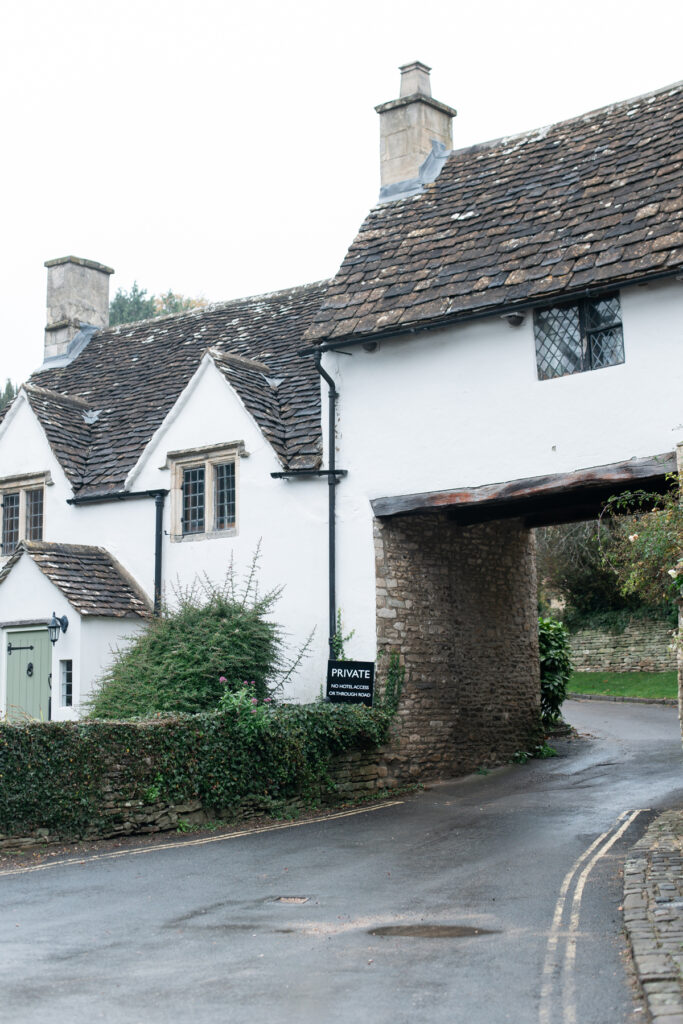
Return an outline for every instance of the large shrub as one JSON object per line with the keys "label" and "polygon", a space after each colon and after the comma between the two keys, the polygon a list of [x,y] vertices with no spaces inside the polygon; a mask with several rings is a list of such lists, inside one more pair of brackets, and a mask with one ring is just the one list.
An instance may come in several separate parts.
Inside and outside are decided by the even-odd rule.
{"label": "large shrub", "polygon": [[254,694],[262,699],[278,685],[278,678],[285,672],[283,639],[280,629],[269,617],[280,591],[274,591],[258,597],[253,569],[240,589],[231,570],[223,585],[217,586],[206,580],[178,593],[175,609],[166,609],[148,624],[145,631],[119,652],[88,703],[89,716],[104,719],[131,719],[158,713],[195,713],[216,708],[226,689],[236,691],[247,681],[254,684]]}
{"label": "large shrub", "polygon": [[539,642],[541,685],[541,713],[544,724],[553,724],[560,719],[561,707],[566,697],[567,687],[571,672],[570,644],[568,631],[562,623],[550,618],[541,618],[539,620]]}

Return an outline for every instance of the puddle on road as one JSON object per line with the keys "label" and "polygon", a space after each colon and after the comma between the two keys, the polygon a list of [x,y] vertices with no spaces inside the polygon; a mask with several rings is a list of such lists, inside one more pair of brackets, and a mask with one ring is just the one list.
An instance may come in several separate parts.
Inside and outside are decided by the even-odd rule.
{"label": "puddle on road", "polygon": [[379,927],[369,930],[368,934],[375,936],[419,937],[430,938],[451,938],[472,937],[482,935],[499,934],[499,931],[468,926],[429,924],[420,924],[418,925],[395,925]]}

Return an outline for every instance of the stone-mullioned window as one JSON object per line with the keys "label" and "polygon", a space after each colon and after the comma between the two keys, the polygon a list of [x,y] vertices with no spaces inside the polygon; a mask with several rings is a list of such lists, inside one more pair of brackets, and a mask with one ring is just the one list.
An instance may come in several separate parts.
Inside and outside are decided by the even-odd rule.
{"label": "stone-mullioned window", "polygon": [[209,537],[234,536],[238,531],[238,464],[240,455],[244,454],[244,446],[241,441],[229,445],[169,453],[168,461],[172,471],[171,510],[173,527],[171,537],[172,541],[195,540]]}

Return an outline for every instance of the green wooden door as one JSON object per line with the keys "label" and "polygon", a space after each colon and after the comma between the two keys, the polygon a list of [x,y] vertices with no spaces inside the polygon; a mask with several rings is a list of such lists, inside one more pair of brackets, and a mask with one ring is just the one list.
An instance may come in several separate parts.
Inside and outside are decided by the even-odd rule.
{"label": "green wooden door", "polygon": [[28,718],[47,721],[49,717],[49,706],[51,675],[51,660],[52,652],[47,628],[27,631],[12,631],[7,633],[7,713],[10,720],[19,721]]}

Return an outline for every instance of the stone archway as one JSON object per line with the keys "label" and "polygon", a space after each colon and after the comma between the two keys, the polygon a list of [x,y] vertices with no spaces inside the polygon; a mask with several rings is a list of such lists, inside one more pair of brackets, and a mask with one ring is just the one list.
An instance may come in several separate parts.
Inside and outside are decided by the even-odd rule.
{"label": "stone archway", "polygon": [[385,756],[390,778],[398,781],[468,773],[480,766],[499,764],[523,747],[538,718],[540,694],[534,537],[518,518],[464,527],[450,520],[446,511],[375,519],[378,649],[386,655],[396,650],[405,664],[405,678],[394,740]]}

